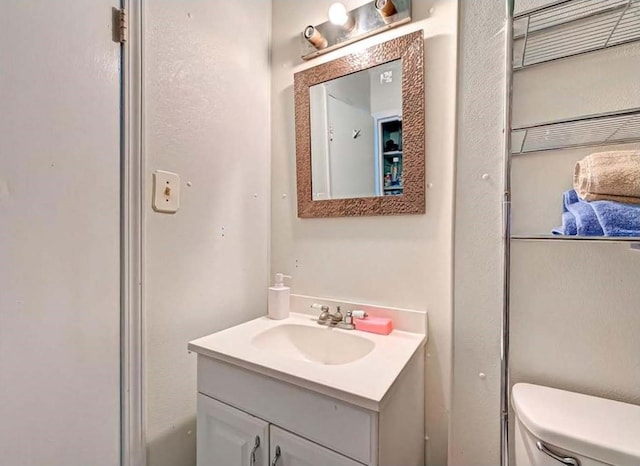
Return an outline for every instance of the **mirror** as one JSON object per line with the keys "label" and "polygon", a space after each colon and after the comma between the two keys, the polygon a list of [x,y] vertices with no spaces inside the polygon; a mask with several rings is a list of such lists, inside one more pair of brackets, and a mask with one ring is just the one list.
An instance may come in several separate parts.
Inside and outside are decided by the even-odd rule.
{"label": "mirror", "polygon": [[401,195],[403,190],[402,169],[402,60],[396,60],[309,87],[310,109],[312,176],[311,184],[313,200],[370,197],[386,195]]}
{"label": "mirror", "polygon": [[298,216],[303,218],[368,215],[418,214],[425,212],[424,173],[424,109],[423,40],[421,30],[295,74],[294,78],[296,113],[296,157],[298,208]]}

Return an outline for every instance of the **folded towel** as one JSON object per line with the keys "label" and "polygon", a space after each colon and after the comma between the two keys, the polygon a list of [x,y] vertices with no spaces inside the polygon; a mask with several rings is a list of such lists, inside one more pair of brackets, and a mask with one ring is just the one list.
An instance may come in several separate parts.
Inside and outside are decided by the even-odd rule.
{"label": "folded towel", "polygon": [[567,205],[580,201],[575,190],[571,190],[563,193],[562,220],[562,226],[552,230],[552,235],[577,235],[577,228],[576,219],[573,213],[569,212]]}
{"label": "folded towel", "polygon": [[580,200],[575,190],[571,190],[563,193],[564,205],[563,209],[572,214],[575,220],[575,230],[571,230],[574,235],[583,236],[603,236],[604,232],[592,206],[588,203]]}
{"label": "folded towel", "polygon": [[615,151],[595,153],[587,156],[575,164],[573,186],[582,200],[590,201],[607,200],[628,203],[640,204],[640,150],[632,150],[630,151]]}
{"label": "folded towel", "polygon": [[631,237],[640,236],[640,205],[622,203],[611,201],[601,201],[587,202],[580,199],[574,189],[563,193],[563,203],[562,226],[552,230],[553,235],[603,236]]}
{"label": "folded towel", "polygon": [[576,191],[574,190],[570,190],[563,193],[563,212],[569,212],[568,207],[571,203],[572,204],[576,203],[580,201],[580,199]]}
{"label": "folded towel", "polygon": [[558,235],[573,236],[577,235],[577,231],[576,218],[571,212],[565,211],[562,215],[562,226],[552,230],[552,235]]}
{"label": "folded towel", "polygon": [[610,201],[595,201],[590,203],[598,219],[598,221],[603,230],[605,236],[640,236],[640,205],[619,203]]}

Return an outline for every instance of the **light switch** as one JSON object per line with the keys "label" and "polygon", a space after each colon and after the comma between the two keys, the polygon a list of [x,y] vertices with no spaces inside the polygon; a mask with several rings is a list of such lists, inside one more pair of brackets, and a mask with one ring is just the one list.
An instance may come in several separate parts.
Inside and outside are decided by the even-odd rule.
{"label": "light switch", "polygon": [[179,209],[180,203],[180,179],[178,174],[160,170],[156,170],[153,175],[154,186],[153,201],[153,209],[158,212],[175,213]]}

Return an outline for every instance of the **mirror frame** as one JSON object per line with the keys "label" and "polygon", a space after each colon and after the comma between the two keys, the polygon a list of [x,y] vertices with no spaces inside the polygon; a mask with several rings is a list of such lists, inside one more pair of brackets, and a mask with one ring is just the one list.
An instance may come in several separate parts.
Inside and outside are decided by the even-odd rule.
{"label": "mirror frame", "polygon": [[[294,74],[296,151],[297,203],[299,218],[314,218],[414,214],[425,214],[425,102],[424,79],[424,42],[422,29],[420,30]],[[328,81],[402,58],[403,194],[377,197],[312,200],[312,179],[310,113],[310,87]]]}

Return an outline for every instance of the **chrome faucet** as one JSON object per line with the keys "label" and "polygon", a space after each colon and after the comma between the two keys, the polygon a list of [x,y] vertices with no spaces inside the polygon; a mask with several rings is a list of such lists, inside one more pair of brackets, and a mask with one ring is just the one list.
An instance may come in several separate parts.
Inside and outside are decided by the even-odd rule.
{"label": "chrome faucet", "polygon": [[318,318],[317,322],[322,325],[334,326],[343,320],[343,317],[339,306],[337,307],[337,311],[332,314],[329,307],[325,305],[316,304],[312,304],[311,307],[316,309],[320,309],[321,313]]}
{"label": "chrome faucet", "polygon": [[344,317],[339,306],[337,306],[336,312],[332,314],[329,307],[325,305],[313,304],[312,308],[320,309],[321,313],[317,319],[317,324],[324,325],[331,327],[337,327],[342,329],[351,330],[355,329],[352,316],[352,311],[347,311]]}

